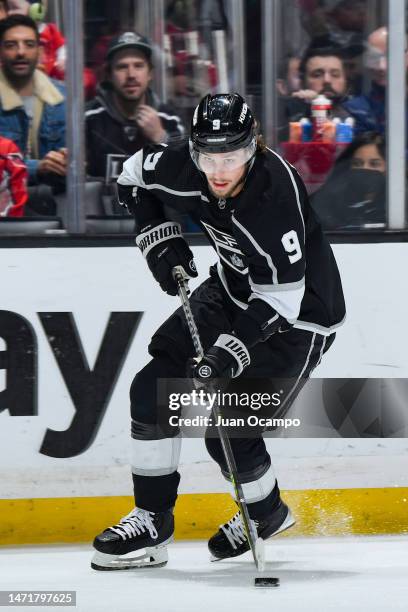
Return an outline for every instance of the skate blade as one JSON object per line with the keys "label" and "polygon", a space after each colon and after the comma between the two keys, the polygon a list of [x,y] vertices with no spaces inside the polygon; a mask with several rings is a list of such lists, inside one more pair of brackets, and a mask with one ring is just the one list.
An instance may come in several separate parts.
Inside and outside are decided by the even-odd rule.
{"label": "skate blade", "polygon": [[160,546],[147,548],[124,555],[112,555],[96,551],[91,561],[91,569],[103,571],[126,570],[139,569],[153,567],[157,568],[165,566],[168,561],[168,554],[166,544],[172,541],[172,537]]}
{"label": "skate blade", "polygon": [[290,528],[296,524],[296,521],[292,514],[290,510],[289,510],[288,514],[279,529],[269,536],[267,537],[272,537]]}
{"label": "skate blade", "polygon": [[[265,553],[264,540],[261,538],[257,538],[255,546],[255,557],[257,570],[262,573],[265,569]],[[231,557],[218,558],[212,555],[210,557],[210,562],[218,562],[223,560],[235,558]]]}

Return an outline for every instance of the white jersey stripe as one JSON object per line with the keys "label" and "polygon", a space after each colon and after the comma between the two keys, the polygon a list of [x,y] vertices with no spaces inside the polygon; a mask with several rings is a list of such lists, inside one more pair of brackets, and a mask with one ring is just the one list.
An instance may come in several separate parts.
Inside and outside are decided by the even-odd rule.
{"label": "white jersey stripe", "polygon": [[101,106],[95,109],[91,109],[85,112],[85,116],[87,117],[105,112],[105,108]]}
{"label": "white jersey stripe", "polygon": [[261,255],[266,259],[268,266],[272,272],[272,280],[273,284],[277,284],[278,282],[277,268],[273,264],[270,254],[266,253],[256,241],[246,228],[239,223],[232,213],[231,218],[232,222],[238,227],[243,234],[247,237],[258,252]]}
{"label": "white jersey stripe", "polygon": [[200,196],[201,198],[202,192],[200,191],[177,191],[160,184],[152,184],[148,185],[146,184],[142,186],[148,190],[152,190],[156,189],[159,190],[164,191],[171,194],[180,196],[185,197]]}
{"label": "white jersey stripe", "polygon": [[285,283],[273,285],[265,284],[260,284],[254,283],[251,277],[249,277],[249,280],[251,288],[257,291],[264,292],[275,292],[292,291],[300,289],[305,287],[305,276],[299,281],[289,283]]}
{"label": "white jersey stripe", "polygon": [[320,364],[323,356],[324,349],[326,344],[327,338],[325,335],[324,338],[322,345],[318,362],[316,366],[317,368]]}
{"label": "white jersey stripe", "polygon": [[252,293],[249,297],[248,302],[254,299],[260,299],[264,301],[283,317],[290,321],[297,318],[299,316],[301,304],[304,294],[304,284],[303,286],[292,291],[274,292],[257,291],[251,284]]}
{"label": "white jersey stripe", "polygon": [[309,351],[304,365],[295,383],[283,402],[282,401],[279,411],[281,415],[282,412],[295,391],[309,363],[311,354],[312,353],[316,338],[316,333],[313,333],[312,337]]}
{"label": "white jersey stripe", "polygon": [[307,331],[314,332],[318,333],[325,336],[328,336],[335,332],[337,329],[343,325],[346,319],[345,315],[344,318],[338,323],[334,325],[328,327],[317,324],[317,323],[301,321],[301,320],[290,321],[295,328]]}
{"label": "white jersey stripe", "polygon": [[248,304],[241,301],[234,297],[229,289],[226,277],[223,268],[222,264],[219,262],[217,262],[217,272],[221,282],[226,292],[232,301],[239,307],[244,310],[248,309]]}

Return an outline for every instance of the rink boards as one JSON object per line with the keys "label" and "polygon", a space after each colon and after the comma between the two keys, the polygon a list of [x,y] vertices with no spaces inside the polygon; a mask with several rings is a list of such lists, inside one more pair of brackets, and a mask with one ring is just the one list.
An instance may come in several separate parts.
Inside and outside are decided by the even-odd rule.
{"label": "rink boards", "polygon": [[[128,388],[134,374],[148,359],[146,348],[153,330],[178,305],[176,299],[162,294],[148,273],[144,261],[134,248],[93,248],[1,249],[2,307],[0,314],[0,542],[4,544],[32,542],[83,541],[91,539],[95,532],[128,512],[132,506],[128,454]],[[339,436],[331,439],[273,439],[267,441],[282,489],[298,518],[297,534],[396,533],[408,531],[408,442],[403,438],[344,439]],[[349,316],[316,376],[343,378],[385,377],[408,378],[406,311],[408,278],[398,273],[407,255],[407,244],[333,245],[345,288]],[[206,538],[217,524],[230,516],[233,506],[215,465],[210,462],[201,440],[185,440],[181,461],[182,484],[177,509],[177,535],[181,538]],[[200,279],[216,257],[208,247],[194,247]]]}

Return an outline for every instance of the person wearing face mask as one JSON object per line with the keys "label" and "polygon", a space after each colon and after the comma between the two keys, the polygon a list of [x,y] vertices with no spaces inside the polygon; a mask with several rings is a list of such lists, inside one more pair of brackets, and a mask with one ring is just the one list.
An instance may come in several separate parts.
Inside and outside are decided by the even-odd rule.
{"label": "person wearing face mask", "polygon": [[286,114],[289,121],[298,121],[303,117],[311,117],[311,105],[316,96],[323,95],[330,100],[332,105],[331,114],[343,120],[351,115],[344,107],[344,102],[347,98],[348,92],[348,86],[342,53],[335,47],[316,47],[312,44],[303,56],[299,69],[302,88],[292,93],[286,103]]}
{"label": "person wearing face mask", "polygon": [[385,221],[386,179],[385,141],[383,136],[375,132],[366,132],[356,137],[338,158],[331,174],[326,182],[311,198],[311,204],[319,216],[324,228],[329,230],[362,228],[373,229],[384,227]]}

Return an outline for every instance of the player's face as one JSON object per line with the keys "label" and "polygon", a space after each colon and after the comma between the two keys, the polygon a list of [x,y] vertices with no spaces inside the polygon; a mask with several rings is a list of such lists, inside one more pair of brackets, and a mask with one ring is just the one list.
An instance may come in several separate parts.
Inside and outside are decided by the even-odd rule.
{"label": "player's face", "polygon": [[220,198],[232,197],[238,194],[242,187],[242,179],[246,170],[246,166],[247,158],[243,149],[229,153],[213,154],[199,154],[199,167],[205,174],[208,182],[209,188],[215,197]]}
{"label": "player's face", "polygon": [[312,58],[307,62],[306,71],[306,87],[315,91],[319,94],[322,94],[331,99],[345,94],[347,87],[345,73],[341,60],[335,56],[322,57],[318,56]]}
{"label": "player's face", "polygon": [[132,100],[137,101],[144,95],[149,84],[152,78],[152,70],[144,54],[135,49],[124,49],[115,54],[112,61],[111,70],[111,81],[116,94],[128,101]]}
{"label": "player's face", "polygon": [[8,79],[12,81],[16,79],[23,79],[31,77],[36,67],[39,56],[39,46],[36,35],[33,29],[25,26],[16,26],[6,31],[0,46],[0,60],[4,71]]}
{"label": "player's face", "polygon": [[355,151],[351,161],[351,167],[354,169],[359,169],[376,170],[384,173],[386,169],[386,164],[377,147],[375,144],[368,144],[363,146],[362,146]]}

